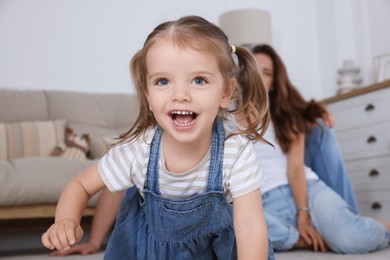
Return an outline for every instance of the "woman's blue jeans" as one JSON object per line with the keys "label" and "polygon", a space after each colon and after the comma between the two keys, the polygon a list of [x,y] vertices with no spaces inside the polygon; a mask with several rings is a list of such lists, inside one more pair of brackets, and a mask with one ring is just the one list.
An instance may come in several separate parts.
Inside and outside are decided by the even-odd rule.
{"label": "woman's blue jeans", "polygon": [[311,126],[311,130],[310,134],[306,135],[305,144],[305,165],[311,168],[319,177],[322,181],[342,197],[352,209],[354,213],[359,213],[358,205],[349,179],[347,170],[346,170],[340,148],[334,131],[324,124],[322,120],[317,121],[317,126]]}
{"label": "woman's blue jeans", "polygon": [[[340,196],[320,180],[312,180],[308,182],[308,195],[310,215],[312,224],[320,234],[332,251],[339,253],[353,254],[362,253],[366,253],[388,247],[390,235],[386,227],[378,221],[369,217],[363,217],[352,212],[349,206]],[[263,200],[264,214],[266,219],[269,236],[275,251],[284,251],[292,249],[299,238],[299,233],[297,229],[297,212],[294,199],[289,185],[284,185],[273,189],[262,195]]]}

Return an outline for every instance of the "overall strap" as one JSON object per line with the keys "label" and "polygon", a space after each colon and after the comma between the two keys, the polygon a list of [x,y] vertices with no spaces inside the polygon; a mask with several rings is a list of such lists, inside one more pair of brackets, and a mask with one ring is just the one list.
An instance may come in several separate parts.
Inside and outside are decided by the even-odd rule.
{"label": "overall strap", "polygon": [[[214,123],[213,130],[212,141],[210,153],[210,163],[208,180],[207,185],[207,191],[223,191],[223,159],[224,151],[225,131],[222,119],[217,118]],[[159,183],[159,158],[161,139],[163,131],[160,126],[157,126],[156,132],[152,141],[150,149],[150,155],[148,164],[147,175],[147,185],[148,189],[160,195]]]}
{"label": "overall strap", "polygon": [[223,121],[221,118],[217,117],[214,123],[213,132],[212,142],[210,154],[210,163],[208,180],[207,187],[207,191],[223,191],[223,159],[224,153],[225,131]]}
{"label": "overall strap", "polygon": [[148,163],[147,176],[146,175],[147,181],[144,183],[146,184],[148,189],[154,192],[159,195],[160,195],[159,184],[158,177],[159,179],[159,159],[160,147],[163,129],[159,126],[157,126],[155,135],[154,136],[151,145],[150,150],[150,154]]}

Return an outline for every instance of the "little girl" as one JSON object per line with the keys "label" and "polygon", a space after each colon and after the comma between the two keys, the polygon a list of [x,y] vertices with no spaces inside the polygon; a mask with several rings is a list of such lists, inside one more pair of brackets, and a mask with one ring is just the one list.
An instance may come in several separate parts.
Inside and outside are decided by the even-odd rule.
{"label": "little girl", "polygon": [[[258,165],[252,140],[261,140],[269,122],[267,92],[252,55],[246,49],[229,45],[227,37],[218,27],[199,17],[189,16],[177,20],[163,23],[155,28],[147,38],[142,49],[136,53],[131,62],[131,74],[139,97],[140,113],[135,123],[97,164],[87,169],[73,179],[66,187],[62,194],[57,207],[55,222],[42,237],[42,242],[47,248],[65,251],[82,238],[83,231],[79,224],[82,212],[91,196],[106,186],[113,192],[128,189],[105,255],[106,259],[243,259],[267,259],[268,237],[262,207],[260,187],[263,181],[262,172]],[[238,114],[247,128],[241,131],[226,118]],[[237,66],[232,58],[233,52],[237,57]],[[227,105],[232,101],[235,105],[234,109]]]}

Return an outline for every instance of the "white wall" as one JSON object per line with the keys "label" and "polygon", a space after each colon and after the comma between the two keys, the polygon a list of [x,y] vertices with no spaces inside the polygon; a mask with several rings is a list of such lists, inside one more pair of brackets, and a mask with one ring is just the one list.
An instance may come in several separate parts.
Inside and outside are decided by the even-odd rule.
{"label": "white wall", "polygon": [[200,15],[217,24],[219,15],[226,11],[242,8],[259,8],[267,10],[271,13],[273,37],[273,44],[286,63],[292,81],[301,91],[306,98],[324,98],[336,94],[336,71],[341,65],[343,59],[352,58],[361,67],[365,85],[372,84],[372,57],[390,51],[390,32],[387,28],[390,23],[390,0],[246,0],[199,0],[195,1],[167,0],[162,1],[156,0],[138,1],[118,0],[0,0],[0,87],[31,89],[58,89],[109,92],[128,92],[133,90],[128,71],[128,64],[133,54],[141,47],[146,37],[156,25],[164,21],[191,14]]}
{"label": "white wall", "polygon": [[390,53],[390,20],[390,1],[386,0],[329,0],[325,1],[318,1],[317,10],[319,27],[320,65],[322,88],[322,97],[326,97],[334,95],[338,89],[336,83],[337,77],[336,70],[341,67],[343,60],[348,59],[352,59],[361,69],[361,73],[363,81],[361,86],[366,86],[374,83],[373,72],[373,58],[378,55]]}

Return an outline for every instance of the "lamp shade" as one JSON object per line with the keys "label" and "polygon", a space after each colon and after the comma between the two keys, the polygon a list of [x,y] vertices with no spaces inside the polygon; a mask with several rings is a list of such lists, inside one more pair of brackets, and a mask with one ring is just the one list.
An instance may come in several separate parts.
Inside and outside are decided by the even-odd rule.
{"label": "lamp shade", "polygon": [[251,47],[258,44],[271,44],[271,20],[270,13],[264,10],[256,9],[243,9],[239,10],[235,10],[227,12],[223,14],[219,17],[219,26],[225,33],[228,37],[231,44],[243,46],[247,47]]}

